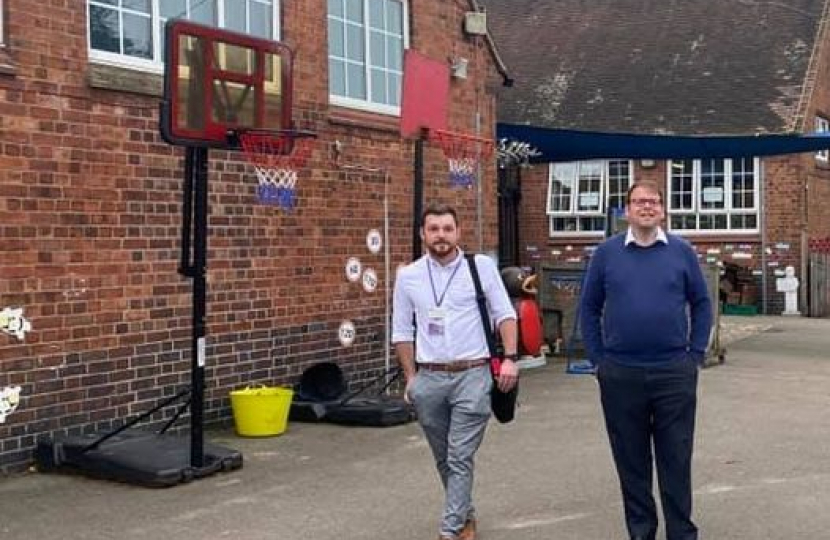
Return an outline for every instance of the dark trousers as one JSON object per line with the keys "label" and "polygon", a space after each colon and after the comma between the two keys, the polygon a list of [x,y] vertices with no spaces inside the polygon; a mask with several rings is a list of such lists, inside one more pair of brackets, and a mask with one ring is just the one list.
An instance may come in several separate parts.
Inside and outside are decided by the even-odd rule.
{"label": "dark trousers", "polygon": [[601,399],[610,443],[622,490],[626,523],[630,536],[651,540],[655,539],[658,523],[655,503],[652,493],[652,451],[653,447],[665,523],[667,540],[694,540],[698,538],[697,528],[691,519],[692,505],[691,465],[693,447],[698,366],[692,360],[682,360],[667,366],[648,368],[625,367],[608,360],[600,366],[597,374],[600,385]]}

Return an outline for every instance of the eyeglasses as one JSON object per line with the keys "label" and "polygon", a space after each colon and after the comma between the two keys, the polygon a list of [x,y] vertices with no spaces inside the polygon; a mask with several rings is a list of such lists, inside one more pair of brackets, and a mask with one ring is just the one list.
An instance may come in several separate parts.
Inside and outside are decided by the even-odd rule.
{"label": "eyeglasses", "polygon": [[640,207],[650,206],[655,207],[659,206],[661,204],[661,200],[658,198],[634,198],[630,201],[632,205]]}

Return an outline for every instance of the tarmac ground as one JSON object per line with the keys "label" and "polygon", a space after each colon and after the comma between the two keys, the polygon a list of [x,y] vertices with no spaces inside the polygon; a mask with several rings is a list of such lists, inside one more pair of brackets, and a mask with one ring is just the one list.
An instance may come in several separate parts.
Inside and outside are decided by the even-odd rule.
{"label": "tarmac ground", "polygon": [[[208,432],[208,439],[243,452],[244,468],[167,489],[150,489],[72,475],[33,472],[0,480],[0,538],[23,540],[197,539],[284,540],[435,540],[442,495],[429,451],[417,423],[388,428],[356,428],[331,425],[291,423],[283,436],[255,439],[238,438],[230,431]],[[695,518],[703,539],[816,540],[830,538],[830,350],[830,319],[767,317],[722,317],[721,342],[726,348],[725,363],[701,371],[694,468]],[[508,426],[492,423],[477,460],[476,495],[480,540],[625,540],[620,494],[600,411],[596,381],[590,375],[567,375],[560,360],[523,372],[518,420]]]}

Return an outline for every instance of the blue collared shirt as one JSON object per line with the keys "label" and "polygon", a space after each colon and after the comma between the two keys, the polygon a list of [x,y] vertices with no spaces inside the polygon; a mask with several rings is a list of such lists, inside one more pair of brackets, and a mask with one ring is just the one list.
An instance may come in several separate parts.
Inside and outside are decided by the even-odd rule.
{"label": "blue collared shirt", "polygon": [[[393,300],[392,343],[415,342],[417,363],[440,362],[485,358],[490,356],[479,313],[474,285],[464,254],[459,250],[457,257],[444,267],[427,254],[398,271],[395,282]],[[506,319],[516,319],[516,314],[494,262],[486,255],[476,255],[475,259],[483,290],[487,299],[488,313],[497,326]],[[430,315],[438,307],[443,314],[441,334],[429,332]],[[413,325],[413,312],[417,323],[417,337]]]}

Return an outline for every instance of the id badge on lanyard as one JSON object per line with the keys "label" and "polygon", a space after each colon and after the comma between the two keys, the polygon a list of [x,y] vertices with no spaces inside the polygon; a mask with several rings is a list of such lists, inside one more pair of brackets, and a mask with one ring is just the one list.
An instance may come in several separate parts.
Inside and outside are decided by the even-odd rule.
{"label": "id badge on lanyard", "polygon": [[434,307],[430,308],[428,313],[427,332],[428,336],[444,336],[448,314],[447,310],[442,305],[445,297],[453,280],[461,265],[457,264],[448,279],[440,296],[437,294],[431,268],[428,263],[427,267],[432,295],[435,304]]}
{"label": "id badge on lanyard", "polygon": [[445,309],[440,307],[432,307],[428,313],[428,318],[427,331],[430,336],[444,336],[445,325],[447,314]]}

